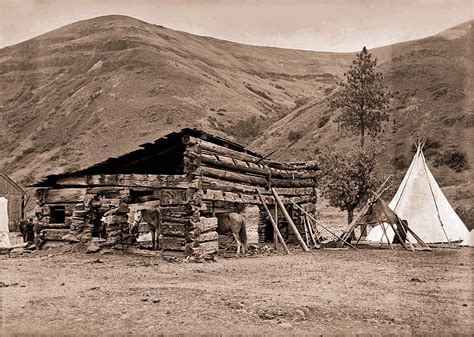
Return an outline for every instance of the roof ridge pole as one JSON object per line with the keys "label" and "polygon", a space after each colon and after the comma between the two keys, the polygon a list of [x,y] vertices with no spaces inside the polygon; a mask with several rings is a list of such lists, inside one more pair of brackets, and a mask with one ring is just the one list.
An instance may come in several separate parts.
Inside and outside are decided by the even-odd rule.
{"label": "roof ridge pole", "polygon": [[449,244],[451,241],[449,237],[448,237],[446,232],[439,212],[439,208],[434,193],[431,183],[429,179],[428,172],[429,169],[428,168],[425,160],[423,155],[422,160],[423,158],[423,166],[427,177],[428,183],[433,200],[434,201],[438,219],[442,228],[443,232],[447,239]]}

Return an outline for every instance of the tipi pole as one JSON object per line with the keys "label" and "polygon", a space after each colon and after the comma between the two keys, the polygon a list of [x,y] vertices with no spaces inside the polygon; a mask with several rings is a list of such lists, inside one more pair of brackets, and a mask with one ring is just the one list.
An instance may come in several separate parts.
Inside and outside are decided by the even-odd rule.
{"label": "tipi pole", "polygon": [[423,155],[423,168],[424,168],[430,190],[435,206],[437,212],[437,216],[443,231],[443,232],[447,239],[449,244],[451,241],[449,237],[448,237],[444,227],[444,225],[441,219],[438,206],[434,193],[428,174],[428,168],[426,167],[426,163]]}
{"label": "tipi pole", "polygon": [[[419,154],[421,151],[421,150],[418,144],[417,147],[417,151],[415,155],[409,168],[409,170],[406,175],[408,177],[411,175],[413,170],[414,170],[414,165],[415,159]],[[394,211],[397,208],[402,196],[403,195],[409,179],[408,178],[405,182],[405,183],[400,194],[400,196],[396,204],[393,209]]]}
{"label": "tipi pole", "polygon": [[[358,222],[367,211],[367,210],[374,202],[373,200],[369,199],[365,206],[362,209],[359,213],[359,215],[355,218],[354,219],[349,226],[349,230],[342,235],[342,239],[345,240],[349,237],[358,225]],[[386,190],[392,186],[392,184],[391,184],[385,188],[384,187],[391,177],[391,175],[390,174],[380,186],[376,193],[373,193],[377,196],[379,196],[383,194]]]}

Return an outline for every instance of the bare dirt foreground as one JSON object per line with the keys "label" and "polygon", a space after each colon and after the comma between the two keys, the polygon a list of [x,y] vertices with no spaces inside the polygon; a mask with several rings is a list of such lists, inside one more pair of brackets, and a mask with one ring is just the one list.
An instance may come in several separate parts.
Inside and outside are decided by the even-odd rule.
{"label": "bare dirt foreground", "polygon": [[399,334],[418,334],[431,335],[462,334],[469,335],[473,334],[472,262],[473,248],[457,249],[438,249],[431,252],[415,252],[381,250],[341,251],[316,251],[304,254],[294,249],[291,256],[273,255],[226,259],[201,264],[165,261],[159,258],[115,255],[88,255],[80,253],[52,254],[46,251],[27,257],[12,258],[0,257],[1,328],[0,335],[178,335],[238,335]]}

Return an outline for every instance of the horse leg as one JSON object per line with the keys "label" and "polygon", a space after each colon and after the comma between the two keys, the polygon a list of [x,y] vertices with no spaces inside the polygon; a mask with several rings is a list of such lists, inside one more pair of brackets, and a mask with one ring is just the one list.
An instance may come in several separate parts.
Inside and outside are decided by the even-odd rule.
{"label": "horse leg", "polygon": [[159,226],[155,228],[156,232],[156,249],[160,250],[160,239],[161,233],[160,226]]}
{"label": "horse leg", "polygon": [[237,244],[237,250],[236,255],[240,255],[241,242],[238,234],[237,234],[232,231],[233,236]]}
{"label": "horse leg", "polygon": [[155,229],[151,229],[150,231],[152,240],[152,250],[156,249],[155,248]]}

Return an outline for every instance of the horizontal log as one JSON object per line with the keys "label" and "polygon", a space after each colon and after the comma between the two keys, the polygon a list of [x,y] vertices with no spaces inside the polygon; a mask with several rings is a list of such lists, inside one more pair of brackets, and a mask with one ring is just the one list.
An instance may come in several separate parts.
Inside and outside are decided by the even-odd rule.
{"label": "horizontal log", "polygon": [[68,229],[70,228],[70,224],[64,223],[50,223],[40,226],[44,229]]}
{"label": "horizontal log", "polygon": [[178,237],[182,237],[184,238],[186,234],[186,225],[181,223],[173,223],[165,222],[167,223],[162,223],[160,229],[160,233],[165,236]]}
{"label": "horizontal log", "polygon": [[208,231],[210,232],[203,233],[199,235],[196,239],[196,241],[200,242],[216,241],[218,238],[218,233],[215,231]]}
{"label": "horizontal log", "polygon": [[265,187],[255,186],[251,186],[237,182],[231,182],[215,178],[203,176],[202,179],[202,188],[206,190],[207,189],[221,190],[222,191],[227,192],[244,193],[251,194],[255,193],[255,189],[259,189],[260,193],[265,193],[266,191]]}
{"label": "horizontal log", "polygon": [[218,225],[218,221],[216,217],[208,218],[202,217],[201,216],[200,221],[197,227],[200,231],[202,233],[204,233],[208,231],[214,230],[216,229]]}
{"label": "horizontal log", "polygon": [[210,242],[199,243],[198,247],[194,247],[195,243],[186,245],[185,254],[187,256],[211,254],[217,253],[218,249],[218,242],[216,241],[208,241]]}
{"label": "horizontal log", "polygon": [[184,237],[167,236],[163,236],[159,241],[160,248],[164,249],[165,250],[184,251],[185,247],[186,241]]}
{"label": "horizontal log", "polygon": [[[202,185],[203,189],[209,189],[220,190],[226,192],[230,192],[252,194],[256,193],[256,188],[261,193],[265,195],[270,195],[270,191],[262,187],[256,187],[243,184],[236,182],[230,182],[214,178],[202,176]],[[294,196],[309,195],[313,195],[317,192],[314,187],[277,187],[276,189],[278,194],[282,196]]]}
{"label": "horizontal log", "polygon": [[44,192],[44,196],[43,203],[47,204],[66,203],[70,203],[74,202],[75,203],[83,201],[86,193],[86,189],[82,188],[64,188],[60,189],[49,189]]}
{"label": "horizontal log", "polygon": [[67,177],[58,179],[56,184],[63,186],[113,186],[136,187],[167,188],[186,189],[193,186],[193,183],[184,175],[158,175],[136,174],[104,174],[100,175],[91,175],[75,177]]}
{"label": "horizontal log", "polygon": [[200,166],[195,172],[195,174],[223,180],[228,181],[237,182],[247,184],[253,186],[262,186],[264,187],[268,185],[268,180],[264,177],[251,176],[245,174],[228,171],[204,166]]}
{"label": "horizontal log", "polygon": [[[280,197],[288,196],[286,197],[299,196],[316,195],[316,189],[313,187],[291,187],[287,188],[283,187],[276,187],[275,189]],[[268,191],[265,192],[268,193]]]}
{"label": "horizontal log", "polygon": [[44,240],[58,241],[62,241],[64,236],[68,234],[69,234],[69,229],[43,229],[42,232],[42,236]]}
{"label": "horizontal log", "polygon": [[162,222],[177,223],[187,224],[190,220],[189,218],[185,217],[180,218],[176,217],[165,216],[161,216],[161,220]]}
{"label": "horizontal log", "polygon": [[85,174],[84,176],[72,177],[64,177],[57,180],[56,183],[57,185],[66,186],[85,186],[89,185],[87,180],[87,176]]}
{"label": "horizontal log", "polygon": [[187,203],[188,199],[188,195],[186,190],[179,190],[167,189],[161,191],[160,201],[162,206],[171,205],[176,205],[183,204]]}
{"label": "horizontal log", "polygon": [[162,216],[175,217],[181,217],[181,214],[191,214],[192,210],[192,209],[191,205],[187,204],[183,204],[185,205],[166,206],[162,206],[160,207],[160,211]]}
{"label": "horizontal log", "polygon": [[212,190],[208,189],[203,193],[202,198],[204,200],[221,201],[233,203],[258,204],[261,204],[256,195],[241,194],[230,192],[225,192],[218,190]]}

